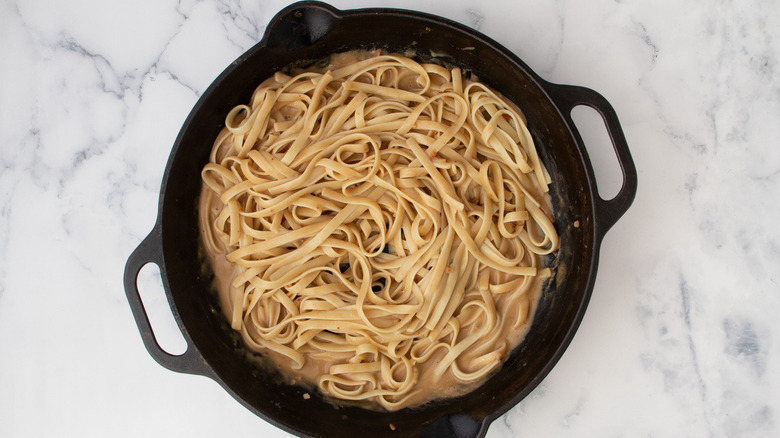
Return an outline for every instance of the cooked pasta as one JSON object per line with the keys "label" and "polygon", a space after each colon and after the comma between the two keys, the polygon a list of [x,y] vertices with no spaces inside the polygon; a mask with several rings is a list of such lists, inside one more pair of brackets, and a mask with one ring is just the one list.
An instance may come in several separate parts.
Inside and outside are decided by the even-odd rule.
{"label": "cooked pasta", "polygon": [[559,247],[546,198],[550,178],[539,157],[522,115],[502,97],[476,80],[467,80],[459,68],[417,62],[409,57],[368,53],[337,56],[329,68],[295,74],[277,73],[257,87],[249,103],[236,106],[228,114],[202,174],[203,186],[200,216],[204,245],[216,263],[228,267],[224,308],[231,325],[251,349],[268,352],[287,367],[310,376],[324,394],[343,400],[362,400],[390,411],[421,403],[442,393],[434,385],[480,382],[497,369],[528,326],[542,280],[551,274],[538,260]]}

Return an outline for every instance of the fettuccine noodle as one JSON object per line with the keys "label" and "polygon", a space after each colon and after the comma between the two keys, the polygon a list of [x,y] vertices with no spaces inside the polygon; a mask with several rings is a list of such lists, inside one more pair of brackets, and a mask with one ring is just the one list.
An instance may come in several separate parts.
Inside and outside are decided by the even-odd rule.
{"label": "fettuccine noodle", "polygon": [[204,189],[200,217],[205,249],[231,268],[226,309],[231,324],[251,349],[270,352],[292,369],[317,368],[316,383],[324,394],[343,400],[364,400],[392,411],[432,399],[437,384],[480,382],[497,369],[528,325],[538,293],[533,292],[550,273],[538,260],[559,247],[545,195],[551,182],[520,112],[480,82],[465,79],[460,69],[416,62],[408,57],[366,54],[342,66],[292,75],[278,73],[258,86],[248,104],[236,106],[228,115],[202,174]]}

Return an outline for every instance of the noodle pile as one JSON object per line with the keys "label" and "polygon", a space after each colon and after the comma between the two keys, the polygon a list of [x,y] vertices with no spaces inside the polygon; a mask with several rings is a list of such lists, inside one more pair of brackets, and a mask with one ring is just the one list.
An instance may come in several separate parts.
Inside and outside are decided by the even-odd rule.
{"label": "noodle pile", "polygon": [[497,369],[529,319],[535,293],[530,292],[550,271],[539,266],[539,255],[555,252],[559,242],[544,199],[550,180],[520,113],[485,85],[464,79],[461,69],[419,63],[402,56],[366,56],[354,62],[322,72],[308,71],[292,76],[279,72],[258,87],[247,105],[238,105],[228,114],[202,174],[207,206],[200,212],[206,250],[232,264],[228,312],[231,325],[253,350],[274,352],[296,371],[313,362],[323,369],[316,382],[322,392],[341,400],[366,400],[392,411],[431,398],[417,382],[478,382]]}

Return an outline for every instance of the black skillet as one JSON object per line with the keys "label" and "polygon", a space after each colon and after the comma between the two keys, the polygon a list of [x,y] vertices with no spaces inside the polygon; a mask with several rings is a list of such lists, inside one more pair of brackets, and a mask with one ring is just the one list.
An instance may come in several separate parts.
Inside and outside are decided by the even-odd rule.
{"label": "black skillet", "polygon": [[[483,437],[490,423],[523,399],[543,380],[567,348],[584,314],[595,281],[600,245],[605,233],[628,210],[637,190],[637,174],[617,116],[605,98],[590,89],[549,83],[540,78],[512,53],[481,33],[460,24],[432,15],[396,9],[363,9],[342,11],[320,2],[299,2],[284,9],[271,20],[261,41],[231,64],[207,89],[188,116],[171,151],[162,182],[156,225],[127,260],[124,283],[128,300],[146,348],[155,360],[171,370],[211,377],[252,412],[276,426],[300,436],[323,437],[383,436],[424,437]],[[247,101],[257,84],[285,66],[309,63],[336,52],[373,48],[400,53],[411,49],[422,59],[460,66],[514,102],[527,116],[528,126],[553,179],[551,190],[556,226],[563,241],[558,255],[544,261],[555,269],[554,279],[546,286],[527,339],[513,350],[503,367],[474,392],[455,398],[392,413],[371,411],[355,407],[336,407],[312,390],[286,384],[246,354],[215,305],[208,271],[203,269],[199,253],[197,202],[200,185],[199,173],[230,108]],[[623,186],[614,198],[606,201],[598,195],[594,173],[583,142],[570,116],[572,108],[581,105],[592,107],[603,117],[623,174]],[[156,341],[136,286],[138,273],[146,263],[158,264],[170,307],[187,343],[187,351],[180,355],[167,354]]]}

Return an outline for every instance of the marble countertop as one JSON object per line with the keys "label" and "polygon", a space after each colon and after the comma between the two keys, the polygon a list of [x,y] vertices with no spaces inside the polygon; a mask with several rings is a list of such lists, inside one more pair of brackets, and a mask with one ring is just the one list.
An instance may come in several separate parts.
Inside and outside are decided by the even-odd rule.
{"label": "marble countertop", "polygon": [[[382,5],[427,11],[475,27],[512,50],[546,80],[589,87],[606,96],[618,113],[640,175],[636,202],[605,238],[593,297],[574,340],[554,370],[526,399],[492,424],[487,437],[769,437],[780,435],[780,226],[780,3],[772,1],[621,0],[514,2],[333,0],[332,5],[344,9]],[[162,173],[178,130],[198,97],[224,68],[259,39],[271,17],[288,3],[281,1],[54,1],[4,0],[0,4],[0,427],[2,437],[57,436],[290,436],[251,414],[210,379],[171,372],[155,363],[144,348],[125,297],[121,279],[127,257],[154,225]],[[614,157],[592,112],[578,110],[577,120],[589,146],[603,196],[609,198],[621,184]],[[161,343],[175,353],[184,343],[171,321],[155,265],[148,265],[138,280]]]}

